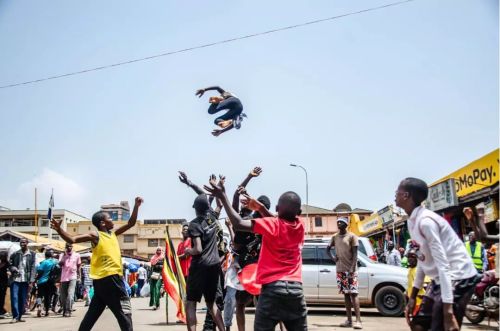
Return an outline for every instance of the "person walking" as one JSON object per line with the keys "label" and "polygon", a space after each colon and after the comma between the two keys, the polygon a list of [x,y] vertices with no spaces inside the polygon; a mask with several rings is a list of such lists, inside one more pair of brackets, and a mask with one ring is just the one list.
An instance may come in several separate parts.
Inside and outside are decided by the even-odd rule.
{"label": "person walking", "polygon": [[72,312],[73,305],[75,296],[75,291],[78,275],[80,273],[81,263],[80,255],[73,251],[73,245],[69,243],[66,243],[65,251],[61,257],[59,263],[61,267],[61,284],[60,291],[61,303],[63,310],[63,317],[70,317]]}
{"label": "person walking", "polygon": [[53,275],[53,271],[56,266],[58,262],[53,257],[53,250],[47,249],[45,252],[45,260],[40,263],[37,268],[37,279],[38,293],[37,304],[38,308],[37,313],[37,317],[42,317],[42,304],[44,309],[44,316],[48,316],[51,303],[52,296],[55,291],[55,284],[54,280],[51,276]]}
{"label": "person walking", "polygon": [[11,323],[24,322],[26,321],[21,317],[25,312],[25,304],[27,300],[27,296],[29,287],[34,285],[36,274],[36,253],[28,249],[28,240],[23,237],[20,241],[20,245],[21,249],[11,255],[10,260],[11,281],[10,290],[12,313],[12,319]]}
{"label": "person walking", "polygon": [[133,331],[131,304],[122,279],[123,273],[122,268],[120,247],[117,237],[136,225],[139,208],[143,202],[142,198],[136,196],[134,206],[131,217],[126,224],[121,226],[113,232],[114,224],[107,212],[97,212],[92,217],[92,224],[98,229],[97,233],[93,231],[87,234],[78,235],[73,237],[61,228],[61,221],[51,220],[51,227],[59,234],[62,239],[71,244],[85,242],[90,242],[93,248],[90,271],[90,276],[93,280],[94,292],[89,308],[80,325],[79,331],[90,331],[106,307],[109,308],[117,320],[121,331]]}
{"label": "person walking", "polygon": [[[459,330],[461,326],[467,304],[472,296],[475,286],[479,280],[476,269],[462,242],[448,222],[439,215],[421,206],[428,196],[428,186],[423,180],[409,177],[401,181],[396,191],[395,198],[396,205],[404,210],[409,217],[407,222],[410,235],[416,248],[419,259],[416,276],[407,306],[405,310],[406,319],[412,330]],[[418,294],[423,285],[426,274],[432,279],[429,289],[424,297],[419,312],[414,316],[414,310]]]}
{"label": "person walking", "polygon": [[[339,292],[344,295],[346,308],[347,320],[339,325],[341,327],[351,327],[355,329],[362,329],[362,324],[360,314],[360,306],[358,294],[358,283],[357,264],[358,248],[359,244],[357,235],[347,231],[348,223],[348,219],[342,217],[337,220],[337,225],[339,232],[333,236],[329,244],[326,248],[327,253],[336,264],[337,280],[337,284],[339,288]],[[353,324],[351,308],[354,308],[356,320]],[[331,247],[335,247],[335,256],[332,252]]]}
{"label": "person walking", "polygon": [[150,278],[150,297],[149,306],[155,310],[159,308],[160,304],[161,291],[162,281],[162,273],[164,261],[165,256],[161,247],[158,247],[155,254],[150,261],[152,272]]}
{"label": "person walking", "polygon": [[144,267],[144,263],[140,263],[140,265],[137,272],[138,272],[137,289],[137,294],[136,292],[137,297],[142,297],[141,292],[142,289],[144,285],[147,280],[147,271]]}
{"label": "person walking", "polygon": [[90,276],[90,265],[86,259],[82,261],[82,265],[81,269],[82,277],[81,276],[83,283],[85,296],[84,294],[85,304],[86,307],[90,305],[91,299],[91,295],[93,291],[93,282]]}

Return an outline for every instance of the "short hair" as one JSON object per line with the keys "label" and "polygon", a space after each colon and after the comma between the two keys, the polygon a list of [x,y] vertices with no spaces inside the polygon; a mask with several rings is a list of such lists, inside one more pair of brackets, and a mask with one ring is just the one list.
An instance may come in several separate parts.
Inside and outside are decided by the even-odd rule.
{"label": "short hair", "polygon": [[51,249],[47,249],[45,252],[45,257],[48,258],[52,257],[53,253],[53,250]]}
{"label": "short hair", "polygon": [[182,223],[182,228],[187,227],[189,228],[189,224],[188,223],[184,223],[183,225]]}
{"label": "short hair", "polygon": [[413,200],[413,201],[417,206],[427,199],[428,195],[428,188],[427,184],[423,180],[416,178],[409,177],[404,179],[401,183],[401,187],[409,193]]}
{"label": "short hair", "polygon": [[106,212],[100,211],[95,213],[94,213],[92,217],[92,224],[97,228],[99,228],[101,222],[105,220],[108,215]]}

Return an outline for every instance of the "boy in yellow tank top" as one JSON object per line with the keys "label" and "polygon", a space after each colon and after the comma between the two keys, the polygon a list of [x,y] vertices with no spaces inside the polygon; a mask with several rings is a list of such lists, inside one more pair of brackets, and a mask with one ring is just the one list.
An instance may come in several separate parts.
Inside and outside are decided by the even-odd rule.
{"label": "boy in yellow tank top", "polygon": [[142,198],[136,197],[133,211],[128,223],[120,227],[113,232],[114,224],[107,212],[98,212],[93,215],[92,222],[98,231],[92,231],[87,234],[72,236],[61,228],[61,221],[51,219],[51,227],[59,234],[62,239],[71,244],[85,242],[91,242],[92,246],[92,254],[90,272],[90,277],[93,281],[94,290],[94,294],[88,310],[79,327],[79,331],[87,331],[91,330],[95,323],[107,306],[112,311],[116,318],[122,331],[132,331],[133,327],[132,323],[130,298],[129,298],[122,279],[122,271],[121,254],[117,236],[122,234],[131,228],[136,224],[138,209],[143,202]]}

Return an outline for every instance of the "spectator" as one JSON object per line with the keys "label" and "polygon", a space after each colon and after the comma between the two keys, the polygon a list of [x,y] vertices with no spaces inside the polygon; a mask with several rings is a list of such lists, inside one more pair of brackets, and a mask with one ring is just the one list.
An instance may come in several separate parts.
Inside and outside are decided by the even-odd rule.
{"label": "spectator", "polygon": [[12,317],[13,317],[11,323],[24,322],[26,321],[21,317],[25,312],[25,304],[27,300],[28,288],[34,284],[36,273],[36,253],[28,249],[28,240],[23,237],[20,241],[20,245],[21,249],[10,256],[10,268],[12,281],[10,287],[11,294]]}
{"label": "spectator", "polygon": [[81,262],[80,255],[73,251],[73,245],[70,243],[66,243],[66,249],[61,257],[59,264],[61,267],[61,284],[60,291],[61,303],[63,310],[63,317],[70,317],[72,312],[73,302],[74,304],[75,291],[77,279],[77,275],[80,274]]}
{"label": "spectator", "polygon": [[140,297],[141,297],[141,291],[148,277],[147,276],[147,271],[144,267],[144,265],[142,262],[138,270],[138,275],[137,286],[138,284],[137,292],[137,296]]}
{"label": "spectator", "polygon": [[391,240],[390,242],[389,240],[388,245],[387,264],[390,265],[401,267],[401,257],[400,253],[395,247],[394,243]]}
{"label": "spectator", "polygon": [[[337,220],[337,225],[339,232],[333,236],[330,243],[327,247],[327,253],[336,264],[337,278],[337,282],[340,293],[344,295],[346,308],[347,320],[340,325],[340,327],[352,327],[355,329],[362,329],[362,325],[360,315],[360,306],[358,294],[358,276],[357,272],[358,238],[355,234],[347,231],[348,223],[348,219],[342,217]],[[351,308],[354,308],[356,319],[355,323],[352,322],[352,313]],[[332,253],[331,248],[335,246],[335,257]]]}
{"label": "spectator", "polygon": [[7,312],[5,309],[5,301],[6,293],[8,285],[8,276],[9,268],[8,253],[7,251],[4,251],[0,252],[0,318],[2,318],[6,317]]}

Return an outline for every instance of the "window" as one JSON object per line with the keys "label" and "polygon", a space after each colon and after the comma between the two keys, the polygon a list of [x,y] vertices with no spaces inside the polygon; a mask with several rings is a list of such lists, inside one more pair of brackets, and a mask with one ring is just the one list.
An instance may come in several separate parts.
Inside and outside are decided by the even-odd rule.
{"label": "window", "polygon": [[133,243],[134,241],[134,235],[129,234],[125,234],[123,237],[123,242],[126,243]]}
{"label": "window", "polygon": [[[322,247],[319,247],[319,256],[320,264],[325,265],[334,265],[335,263],[326,252],[326,246]],[[335,251],[333,247],[331,250],[332,251],[334,256],[335,256]]]}
{"label": "window", "polygon": [[323,226],[322,221],[322,217],[318,216],[316,216],[315,219],[315,227],[321,227]]}
{"label": "window", "polygon": [[148,239],[148,247],[158,247],[159,245],[159,239]]}
{"label": "window", "polygon": [[60,240],[60,239],[59,235],[52,235],[52,239],[55,240]]}
{"label": "window", "polygon": [[73,232],[76,232],[76,228],[73,228]]}
{"label": "window", "polygon": [[316,248],[314,247],[303,247],[302,252],[302,263],[305,264],[317,264],[316,257]]}
{"label": "window", "polygon": [[132,250],[123,250],[122,253],[123,255],[127,255],[132,256],[134,255],[134,251]]}

